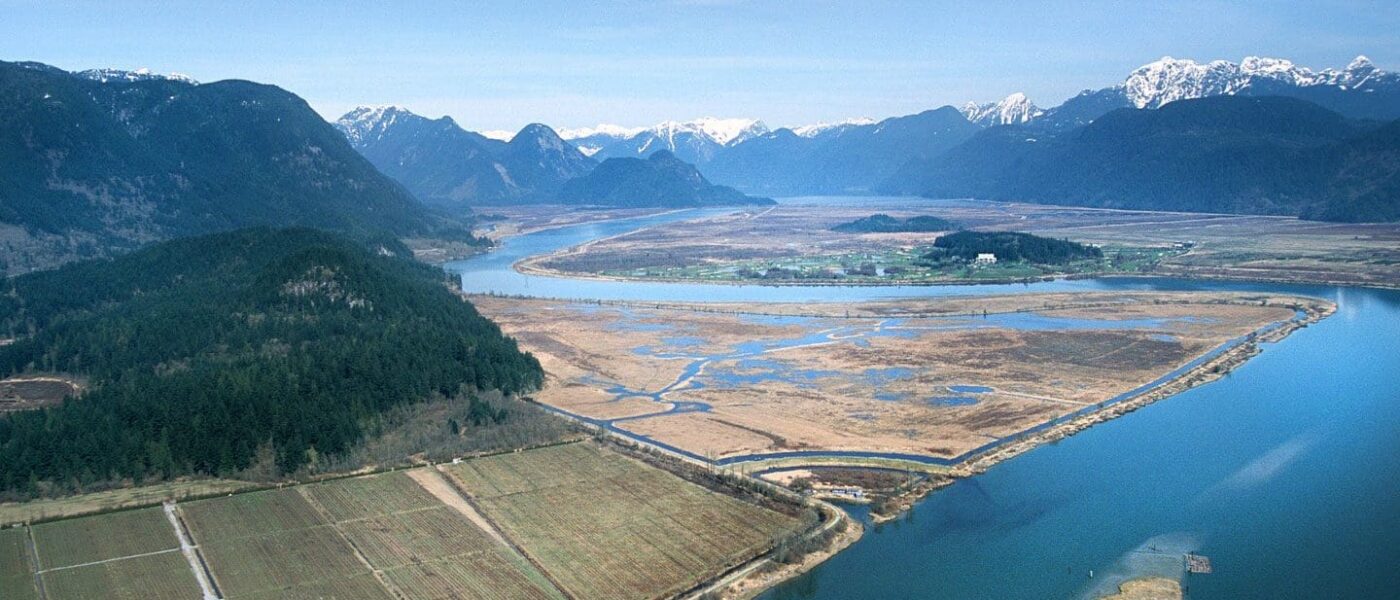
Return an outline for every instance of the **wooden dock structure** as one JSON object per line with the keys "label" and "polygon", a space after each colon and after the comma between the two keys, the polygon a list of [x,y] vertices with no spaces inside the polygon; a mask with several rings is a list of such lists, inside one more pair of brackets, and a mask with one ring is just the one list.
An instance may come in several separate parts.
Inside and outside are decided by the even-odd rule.
{"label": "wooden dock structure", "polygon": [[1213,568],[1210,560],[1207,556],[1190,553],[1185,554],[1186,567],[1188,571],[1193,574],[1207,574],[1212,573]]}

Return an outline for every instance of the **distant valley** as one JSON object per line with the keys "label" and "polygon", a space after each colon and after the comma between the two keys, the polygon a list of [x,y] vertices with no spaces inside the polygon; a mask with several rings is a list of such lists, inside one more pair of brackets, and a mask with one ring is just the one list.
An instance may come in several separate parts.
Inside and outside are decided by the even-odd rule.
{"label": "distant valley", "polygon": [[1167,57],[1136,69],[1117,85],[1081,93],[1058,106],[1043,109],[1019,92],[999,101],[950,106],[878,121],[866,118],[773,130],[758,119],[716,118],[664,122],[652,127],[600,126],[558,131],[534,124],[507,143],[469,132],[447,119],[429,120],[399,108],[355,110],[338,123],[365,156],[430,204],[452,207],[530,202],[573,202],[556,195],[565,183],[610,158],[644,158],[662,150],[697,168],[709,181],[760,196],[898,194],[1016,200],[1071,205],[1300,216],[1317,220],[1359,222],[1399,220],[1396,119],[1400,117],[1400,75],[1382,70],[1361,56],[1344,68],[1313,71],[1282,59],[1249,57],[1238,63],[1219,61],[1201,63]]}

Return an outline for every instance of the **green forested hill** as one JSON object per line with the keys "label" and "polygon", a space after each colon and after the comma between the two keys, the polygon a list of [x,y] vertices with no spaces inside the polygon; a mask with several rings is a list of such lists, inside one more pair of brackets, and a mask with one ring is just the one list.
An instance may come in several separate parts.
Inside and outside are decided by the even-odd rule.
{"label": "green forested hill", "polygon": [[465,232],[439,216],[430,213],[401,186],[380,173],[298,96],[276,87],[244,81],[225,81],[203,84],[163,79],[97,81],[41,64],[0,62],[0,274],[25,272],[84,257],[108,256],[152,241],[258,225],[315,227],[359,235],[384,231],[402,236],[446,233],[465,238]]}
{"label": "green forested hill", "polygon": [[461,387],[519,392],[537,387],[543,375],[537,362],[445,286],[442,272],[401,257],[408,251],[392,240],[370,245],[314,230],[258,228],[163,242],[112,260],[88,261],[4,281],[0,304],[0,337],[16,336],[18,341],[0,348],[0,376],[32,371],[75,373],[88,379],[89,391],[57,407],[0,417],[0,491],[27,493],[44,481],[69,489],[90,483],[194,473],[225,474],[248,467],[270,450],[282,472],[295,470],[316,456],[336,455],[352,447],[383,412],[440,393],[453,394]]}

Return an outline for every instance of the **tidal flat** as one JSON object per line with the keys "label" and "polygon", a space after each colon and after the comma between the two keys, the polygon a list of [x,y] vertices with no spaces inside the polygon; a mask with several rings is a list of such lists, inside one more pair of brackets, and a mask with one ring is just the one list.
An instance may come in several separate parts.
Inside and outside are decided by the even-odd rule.
{"label": "tidal flat", "polygon": [[867,455],[950,466],[1032,434],[1141,395],[1198,371],[1210,358],[1284,324],[1332,310],[1328,303],[1314,299],[1266,294],[1086,293],[895,301],[860,304],[705,304],[576,303],[567,301],[472,298],[481,310],[542,361],[550,380],[535,399],[545,406],[624,435],[707,460],[724,463],[802,455]]}

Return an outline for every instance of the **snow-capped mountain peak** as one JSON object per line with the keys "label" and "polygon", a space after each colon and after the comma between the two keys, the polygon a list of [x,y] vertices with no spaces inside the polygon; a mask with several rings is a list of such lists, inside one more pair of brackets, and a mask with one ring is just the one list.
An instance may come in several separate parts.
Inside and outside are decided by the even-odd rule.
{"label": "snow-capped mountain peak", "polygon": [[1365,55],[1359,55],[1354,59],[1342,70],[1328,69],[1321,72],[1318,77],[1320,83],[1340,86],[1344,88],[1357,88],[1377,79],[1386,78],[1396,78],[1394,74],[1388,73],[1379,69]]}
{"label": "snow-capped mountain peak", "polygon": [[150,68],[141,68],[134,70],[126,70],[107,68],[93,69],[76,72],[77,76],[103,83],[114,82],[130,82],[156,80],[168,80],[197,85],[198,81],[186,75],[178,73],[163,74],[155,73]]}
{"label": "snow-capped mountain peak", "polygon": [[336,121],[336,125],[353,145],[358,145],[371,140],[376,139],[401,119],[414,118],[419,116],[404,108],[394,105],[375,105],[371,106],[359,106],[344,115]]}
{"label": "snow-capped mountain peak", "polygon": [[612,124],[600,124],[594,127],[569,128],[558,130],[559,136],[566,140],[572,140],[597,136],[605,136],[620,139],[630,137],[646,130],[646,127],[628,127]]}
{"label": "snow-capped mountain peak", "polygon": [[1122,87],[1129,101],[1138,108],[1157,108],[1172,101],[1219,95],[1233,95],[1251,86],[1263,83],[1278,83],[1300,87],[1327,85],[1355,88],[1379,78],[1393,76],[1377,69],[1365,56],[1358,56],[1343,70],[1328,69],[1318,73],[1285,59],[1249,56],[1237,64],[1221,59],[1202,64],[1191,60],[1180,60],[1166,57],[1138,68],[1129,75]]}
{"label": "snow-capped mountain peak", "polygon": [[756,119],[740,118],[725,118],[703,117],[693,121],[678,124],[681,128],[697,130],[721,145],[733,145],[750,138],[766,134],[770,131],[763,122]]}
{"label": "snow-capped mountain peak", "polygon": [[857,117],[839,121],[831,122],[820,122],[791,128],[792,132],[801,137],[811,138],[834,130],[852,127],[870,125],[876,122],[874,119],[867,117]]}
{"label": "snow-capped mountain peak", "polygon": [[1037,107],[1024,93],[1016,92],[999,101],[979,104],[970,101],[958,110],[970,121],[985,126],[1015,124],[1024,123],[1041,115],[1044,111]]}

